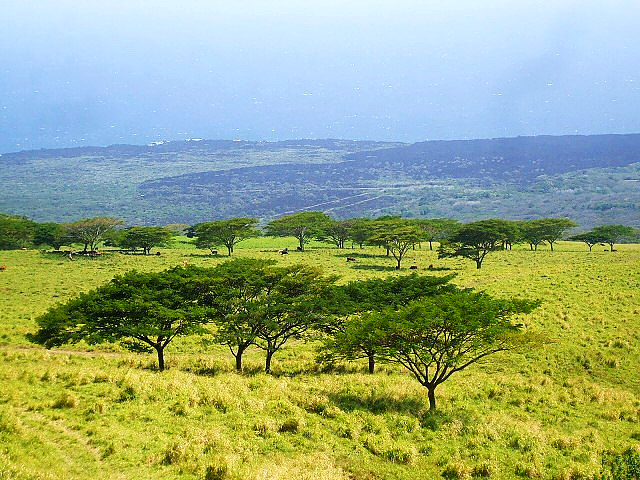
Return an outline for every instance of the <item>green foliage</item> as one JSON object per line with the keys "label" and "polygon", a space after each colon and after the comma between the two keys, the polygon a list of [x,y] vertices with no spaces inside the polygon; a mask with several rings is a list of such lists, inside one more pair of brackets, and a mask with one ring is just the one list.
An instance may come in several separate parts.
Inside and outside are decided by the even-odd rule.
{"label": "green foliage", "polygon": [[210,303],[215,306],[215,312],[212,318],[216,325],[215,341],[228,346],[235,359],[236,369],[242,371],[242,360],[245,350],[255,343],[257,335],[262,325],[258,315],[261,303],[270,292],[271,287],[269,270],[275,263],[274,261],[251,259],[237,259],[223,263],[215,268],[211,276],[212,280],[215,284],[216,295],[210,298]]}
{"label": "green foliage", "polygon": [[372,244],[384,246],[393,255],[397,262],[396,269],[400,269],[402,260],[408,250],[412,248],[424,238],[424,232],[414,221],[399,219],[379,220],[373,222],[373,233],[368,241]]}
{"label": "green foliage", "polygon": [[626,239],[630,239],[637,233],[635,229],[631,227],[618,224],[614,225],[602,225],[593,228],[592,232],[599,238],[601,242],[609,244],[611,252],[614,250],[614,244]]}
{"label": "green foliage", "polygon": [[430,250],[433,250],[433,242],[440,242],[448,240],[457,231],[460,226],[459,222],[457,220],[445,218],[435,218],[431,219],[418,220],[418,224],[424,231],[424,239],[428,241],[429,243]]}
{"label": "green foliage", "polygon": [[232,255],[235,245],[246,239],[260,236],[260,231],[256,228],[258,220],[254,218],[232,218],[232,219],[201,223],[192,227],[195,235],[197,236],[195,244],[199,248],[208,248],[213,252],[217,246],[223,245],[227,247],[228,255]]}
{"label": "green foliage", "polygon": [[349,234],[349,238],[353,243],[357,244],[362,249],[364,245],[369,239],[373,233],[373,227],[372,220],[367,218],[351,218],[350,221]]}
{"label": "green foliage", "polygon": [[484,259],[488,253],[502,248],[503,243],[507,240],[515,236],[516,228],[513,222],[497,219],[490,219],[464,224],[452,235],[448,241],[441,243],[438,252],[439,258],[464,257],[475,261],[477,270],[481,268]]}
{"label": "green foliage", "polygon": [[547,242],[553,252],[555,242],[562,238],[568,230],[578,225],[571,220],[566,218],[544,218],[521,223],[521,228],[522,236],[525,241],[530,244],[532,250],[537,250],[537,246],[543,242]]}
{"label": "green foliage", "polygon": [[289,267],[271,267],[265,276],[266,284],[265,295],[259,300],[253,315],[253,321],[259,324],[256,332],[255,345],[266,351],[265,370],[268,374],[271,370],[271,360],[274,354],[290,339],[303,339],[311,329],[324,323],[327,317],[333,313],[335,306],[329,293],[337,277],[325,277],[319,269],[303,265],[294,265]]}
{"label": "green foliage", "polygon": [[331,224],[331,218],[327,215],[321,212],[313,211],[306,211],[284,216],[269,222],[265,229],[266,235],[273,236],[294,236],[298,241],[300,250],[304,250],[304,246],[309,240],[309,239],[322,234],[325,228]]}
{"label": "green foliage", "polygon": [[330,323],[324,326],[324,330],[329,333],[329,337],[325,339],[321,348],[319,358],[321,362],[333,363],[338,359],[347,359],[368,358],[369,374],[374,372],[377,346],[370,336],[375,333],[365,325],[370,319],[366,312],[378,312],[389,308],[394,309],[420,298],[454,290],[454,286],[448,283],[454,276],[439,277],[413,274],[394,278],[358,281],[335,287],[332,302],[338,307],[334,312],[339,316]]}
{"label": "green foliage", "polygon": [[530,312],[539,304],[521,300],[496,300],[485,294],[464,291],[442,293],[414,301],[396,310],[388,309],[381,312],[370,312],[363,314],[361,319],[348,325],[344,337],[351,343],[369,344],[376,355],[384,360],[397,363],[409,370],[423,386],[428,389],[430,409],[436,410],[435,389],[452,375],[496,352],[512,349],[521,344],[523,338],[518,335],[522,325],[512,323],[512,317],[517,314]]}
{"label": "green foliage", "polygon": [[0,250],[10,250],[24,248],[30,246],[33,240],[36,227],[35,223],[25,217],[4,214],[0,214]]}
{"label": "green foliage", "polygon": [[141,226],[135,226],[129,228],[124,231],[119,241],[120,247],[131,249],[142,248],[145,255],[148,255],[153,247],[162,246],[166,246],[172,237],[172,232],[165,227]]}
{"label": "green foliage", "polygon": [[617,454],[613,453],[609,453],[605,454],[602,460],[602,469],[600,475],[594,477],[594,480],[640,480],[640,453],[633,449],[628,449],[622,453]]}
{"label": "green foliage", "polygon": [[67,241],[65,226],[57,223],[49,222],[47,223],[40,223],[36,225],[33,240],[33,244],[43,246],[45,245],[50,246],[57,250]]}
{"label": "green foliage", "polygon": [[109,233],[118,226],[124,223],[122,220],[110,217],[97,217],[95,218],[82,219],[66,225],[66,238],[68,242],[83,244],[85,250],[95,251],[100,243],[105,237]]}
{"label": "green foliage", "polygon": [[588,246],[590,252],[592,251],[592,247],[597,244],[602,242],[602,236],[597,233],[593,231],[588,231],[590,232],[585,232],[571,236],[569,240],[583,242]]}
{"label": "green foliage", "polygon": [[148,345],[157,351],[160,370],[164,370],[164,349],[175,337],[204,331],[199,327],[209,319],[210,311],[199,303],[202,286],[197,279],[205,271],[201,269],[177,267],[160,273],[140,273],[135,271],[116,277],[105,285],[51,309],[37,319],[39,330],[30,336],[30,340],[50,348],[68,343],[76,343],[83,340],[90,344],[134,339]]}
{"label": "green foliage", "polygon": [[323,226],[316,236],[318,240],[334,244],[338,248],[344,248],[344,242],[352,236],[352,229],[355,223],[351,220],[338,221],[332,220],[330,222]]}

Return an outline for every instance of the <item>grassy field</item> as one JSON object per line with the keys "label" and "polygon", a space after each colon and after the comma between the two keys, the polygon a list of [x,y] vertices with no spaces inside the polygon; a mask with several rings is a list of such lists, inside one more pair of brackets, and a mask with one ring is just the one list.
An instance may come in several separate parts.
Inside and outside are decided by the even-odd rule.
{"label": "grassy field", "polygon": [[[603,450],[621,451],[640,442],[640,245],[620,245],[617,252],[589,251],[581,243],[560,243],[556,251],[517,249],[489,254],[481,271],[470,261],[437,259],[436,253],[424,248],[413,251],[402,265],[447,267],[434,275],[457,274],[454,282],[499,296],[541,299],[544,304],[525,320],[527,330],[541,335],[540,346],[529,351],[499,354],[452,377],[438,389],[439,413],[430,416],[425,389],[403,370],[384,364],[375,375],[367,375],[364,361],[324,369],[315,364],[315,344],[287,344],[274,358],[274,376],[262,374],[263,352],[248,350],[245,374],[235,374],[230,352],[196,337],[177,340],[167,348],[167,372],[156,372],[154,355],[135,355],[112,345],[92,347],[78,345],[51,351],[29,344],[24,335],[35,330],[35,318],[52,306],[130,269],[159,270],[178,264],[212,265],[225,260],[181,243],[157,256],[109,254],[98,258],[73,260],[35,251],[0,252],[0,307],[0,479],[289,479],[544,478],[561,480],[588,478],[599,470]],[[239,245],[234,256],[271,258],[284,263],[310,263],[341,276],[341,281],[404,274],[393,269],[394,262],[376,247],[344,251],[313,243],[307,252],[280,256],[274,249],[295,246],[295,240],[255,239]],[[345,263],[346,254],[357,257],[356,263]]]}

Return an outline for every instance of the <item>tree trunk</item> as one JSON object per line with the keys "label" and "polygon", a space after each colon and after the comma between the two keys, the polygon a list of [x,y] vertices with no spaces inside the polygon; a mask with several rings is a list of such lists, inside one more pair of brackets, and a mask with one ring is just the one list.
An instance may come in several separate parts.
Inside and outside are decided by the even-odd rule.
{"label": "tree trunk", "polygon": [[242,346],[238,346],[238,349],[235,355],[235,365],[236,371],[242,371],[242,356],[247,347]]}
{"label": "tree trunk", "polygon": [[270,374],[271,372],[271,362],[274,351],[270,350],[267,350],[265,364],[265,373]]}
{"label": "tree trunk", "polygon": [[233,247],[231,246],[227,246],[228,250],[228,256],[231,256],[233,251]]}
{"label": "tree trunk", "polygon": [[553,246],[553,242],[549,242],[552,253],[554,251]]}
{"label": "tree trunk", "polygon": [[433,240],[429,240],[429,246],[431,252],[433,250],[432,241]]}
{"label": "tree trunk", "polygon": [[373,354],[368,353],[367,355],[368,357],[368,370],[369,374],[374,374],[375,366],[375,359]]}
{"label": "tree trunk", "polygon": [[429,410],[432,412],[436,410],[435,388],[435,387],[436,386],[432,387],[428,387]]}
{"label": "tree trunk", "polygon": [[159,371],[164,371],[165,367],[164,356],[164,347],[158,346],[154,346],[157,352],[158,360],[158,367]]}
{"label": "tree trunk", "polygon": [[588,245],[589,246],[589,250],[591,253],[593,245]]}
{"label": "tree trunk", "polygon": [[476,261],[476,265],[477,269],[481,269],[482,261],[483,260],[479,259],[477,260]]}
{"label": "tree trunk", "polygon": [[401,260],[399,257],[397,260],[396,270],[400,270],[401,268]]}

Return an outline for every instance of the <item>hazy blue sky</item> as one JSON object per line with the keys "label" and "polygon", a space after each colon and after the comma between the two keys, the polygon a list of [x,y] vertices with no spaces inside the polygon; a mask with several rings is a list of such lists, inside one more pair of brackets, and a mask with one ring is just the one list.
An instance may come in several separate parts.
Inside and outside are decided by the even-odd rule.
{"label": "hazy blue sky", "polygon": [[336,0],[112,1],[22,0],[3,4],[0,20],[0,152],[46,147],[148,142],[163,139],[204,138],[283,140],[293,138],[343,138],[410,141],[545,134],[640,132],[640,1],[597,0],[501,1]]}

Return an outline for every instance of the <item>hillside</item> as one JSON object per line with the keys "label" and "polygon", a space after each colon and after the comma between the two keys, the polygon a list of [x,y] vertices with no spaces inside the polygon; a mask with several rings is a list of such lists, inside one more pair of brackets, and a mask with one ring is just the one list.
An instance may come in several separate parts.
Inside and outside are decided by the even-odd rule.
{"label": "hillside", "polygon": [[147,146],[115,146],[22,152],[0,156],[3,167],[0,180],[11,188],[0,201],[0,211],[26,215],[38,220],[62,220],[102,214],[116,214],[132,224],[191,223],[207,219],[246,215],[267,218],[306,209],[322,210],[337,217],[372,216],[397,213],[406,216],[445,216],[466,220],[497,216],[516,219],[543,216],[570,216],[585,228],[600,223],[622,223],[640,226],[640,135],[548,136],[456,141],[433,141],[407,144],[337,140],[304,140],[280,142],[204,141],[169,142]]}

